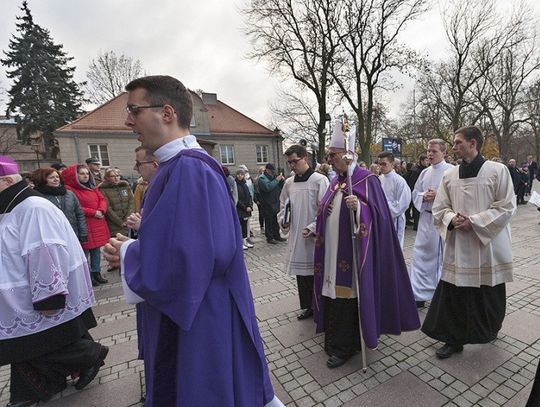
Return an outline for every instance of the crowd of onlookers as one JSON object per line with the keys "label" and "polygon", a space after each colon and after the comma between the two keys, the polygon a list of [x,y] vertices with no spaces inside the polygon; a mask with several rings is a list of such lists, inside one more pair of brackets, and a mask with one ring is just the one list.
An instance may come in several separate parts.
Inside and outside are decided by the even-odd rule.
{"label": "crowd of onlookers", "polygon": [[[128,230],[128,218],[140,220],[140,209],[142,197],[149,183],[140,178],[132,185],[124,178],[117,167],[109,167],[103,170],[99,161],[95,158],[88,158],[84,164],[76,164],[69,166],[57,163],[48,168],[40,168],[31,173],[22,174],[28,183],[55,205],[65,214],[73,228],[89,260],[92,282],[94,286],[108,282],[101,274],[101,249],[116,233],[135,235],[135,231]],[[274,164],[270,163],[259,168],[255,177],[251,176],[246,165],[240,165],[233,176],[228,167],[223,166],[232,197],[236,204],[238,218],[242,229],[243,245],[244,250],[254,247],[253,232],[250,227],[250,221],[256,204],[258,215],[258,224],[268,243],[275,244],[285,240],[280,234],[276,218],[280,208],[280,194],[285,178],[283,172],[278,172]],[[526,161],[518,166],[515,159],[508,160],[507,165],[511,174],[518,205],[525,203],[525,196],[530,194],[533,180],[540,177],[540,171],[532,156],[528,156]],[[430,165],[426,154],[421,154],[415,164],[395,158],[393,168],[395,172],[403,177],[412,191],[421,172]],[[417,230],[418,224],[418,212],[412,203],[405,213],[407,224]],[[331,179],[336,175],[329,163],[324,162],[317,165],[315,170]],[[364,162],[358,162],[360,166],[368,169],[377,176],[381,176],[381,169],[377,161],[368,167]],[[454,164],[451,157],[447,157],[447,161]]]}
{"label": "crowd of onlookers", "polygon": [[[100,162],[94,158],[88,158],[85,164],[76,164],[69,166],[60,163],[56,163],[47,168],[40,168],[31,173],[25,173],[24,177],[31,186],[43,195],[63,212],[69,221],[89,261],[92,285],[96,286],[109,282],[101,274],[101,249],[116,233],[128,234],[127,218],[135,211],[134,193],[129,182],[122,178],[119,168],[110,167],[102,171]],[[137,182],[133,189],[137,189]]]}

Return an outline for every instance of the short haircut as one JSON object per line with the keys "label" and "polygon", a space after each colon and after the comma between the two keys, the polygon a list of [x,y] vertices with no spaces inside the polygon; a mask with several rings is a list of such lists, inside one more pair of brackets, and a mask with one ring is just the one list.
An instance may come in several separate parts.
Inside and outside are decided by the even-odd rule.
{"label": "short haircut", "polygon": [[179,126],[184,129],[189,129],[192,118],[193,110],[193,104],[190,91],[178,80],[170,76],[158,75],[153,76],[148,76],[136,79],[127,84],[125,88],[128,92],[141,88],[146,91],[146,98],[149,104],[154,105],[163,105],[167,104],[173,107],[177,116]]}
{"label": "short haircut", "polygon": [[55,172],[59,175],[61,180],[61,178],[60,173],[55,169],[51,167],[48,167],[44,168],[40,168],[35,170],[31,175],[31,179],[35,186],[43,186],[47,184],[47,177],[53,173]]}
{"label": "short haircut", "polygon": [[295,154],[300,158],[308,157],[307,156],[307,151],[305,147],[301,145],[296,145],[296,144],[291,146],[286,150],[284,154],[287,156],[289,156],[293,154]]}
{"label": "short haircut", "polygon": [[436,144],[439,145],[440,149],[442,152],[446,152],[447,147],[445,141],[441,139],[436,138],[434,139],[430,139],[428,142],[428,146],[432,144]]}
{"label": "short haircut", "polygon": [[111,173],[114,173],[120,175],[120,170],[116,167],[110,167],[105,170],[104,177],[107,178],[109,177]]}
{"label": "short haircut", "polygon": [[158,161],[157,157],[154,155],[153,151],[146,148],[142,146],[138,146],[133,152],[144,151],[145,155],[144,156],[145,160],[150,161]]}
{"label": "short haircut", "polygon": [[394,155],[389,151],[384,151],[378,154],[378,158],[387,159],[393,164],[395,159]]}
{"label": "short haircut", "polygon": [[460,134],[464,135],[463,136],[467,141],[471,141],[473,139],[477,141],[477,151],[480,152],[484,142],[484,136],[483,136],[481,131],[478,127],[474,126],[469,126],[467,127],[463,127],[454,132],[455,135]]}

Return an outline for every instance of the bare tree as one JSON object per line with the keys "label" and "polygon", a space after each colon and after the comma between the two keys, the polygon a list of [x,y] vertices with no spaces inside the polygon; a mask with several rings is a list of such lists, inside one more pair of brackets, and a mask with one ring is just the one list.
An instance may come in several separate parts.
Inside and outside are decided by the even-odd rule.
{"label": "bare tree", "polygon": [[530,146],[535,149],[536,161],[540,160],[540,79],[537,78],[534,84],[531,85],[527,91],[526,98],[526,102],[524,108],[524,112],[527,118],[528,123],[531,129],[534,136],[534,145]]}
{"label": "bare tree", "polygon": [[342,11],[333,25],[337,31],[330,39],[338,38],[339,52],[332,65],[332,75],[343,97],[357,116],[357,138],[360,148],[360,156],[363,161],[369,162],[373,133],[374,118],[377,96],[377,92],[394,89],[390,74],[394,70],[405,71],[417,61],[417,56],[411,49],[400,43],[398,37],[407,24],[424,12],[428,4],[428,0],[342,0]]}
{"label": "bare tree", "polygon": [[87,81],[85,89],[91,102],[101,104],[117,96],[124,91],[125,86],[132,80],[145,75],[141,62],[126,56],[124,54],[117,56],[115,52],[111,51],[101,52],[96,59],[91,60],[87,74]]}
{"label": "bare tree", "polygon": [[496,137],[501,159],[508,159],[510,143],[516,132],[528,119],[523,113],[527,101],[526,94],[527,86],[531,80],[540,69],[540,60],[536,43],[536,33],[534,27],[523,24],[531,10],[521,6],[514,13],[504,30],[513,32],[515,36],[508,46],[503,49],[497,59],[485,72],[484,76],[476,84],[474,93],[483,113],[487,119],[490,132]]}
{"label": "bare tree", "polygon": [[426,113],[432,131],[440,137],[446,139],[445,135],[451,134],[460,127],[478,123],[488,107],[478,103],[479,99],[476,95],[487,74],[501,57],[504,51],[513,45],[517,38],[522,23],[521,19],[515,19],[505,26],[501,26],[501,17],[497,10],[494,0],[480,0],[473,2],[466,0],[449,0],[442,16],[449,47],[450,57],[443,61],[426,64],[419,78],[418,85],[419,95],[422,105],[421,112]]}
{"label": "bare tree", "polygon": [[0,154],[3,155],[9,154],[20,142],[17,137],[16,128],[12,125],[7,125],[2,123],[3,117],[4,116],[0,116]]}
{"label": "bare tree", "polygon": [[286,78],[292,76],[297,83],[314,95],[317,104],[316,113],[318,142],[319,146],[318,156],[319,160],[323,157],[325,146],[325,127],[327,110],[328,90],[331,84],[330,66],[335,55],[337,40],[330,38],[335,32],[333,25],[336,20],[334,16],[339,13],[341,1],[337,0],[252,0],[249,7],[244,10],[247,24],[246,33],[251,37],[254,47],[251,58],[266,60],[270,65],[270,69]]}
{"label": "bare tree", "polygon": [[288,89],[280,89],[278,93],[277,101],[270,106],[274,122],[279,122],[286,138],[296,143],[303,138],[309,143],[319,143],[317,129],[318,125],[317,104],[313,97],[311,98],[299,89],[295,91]]}

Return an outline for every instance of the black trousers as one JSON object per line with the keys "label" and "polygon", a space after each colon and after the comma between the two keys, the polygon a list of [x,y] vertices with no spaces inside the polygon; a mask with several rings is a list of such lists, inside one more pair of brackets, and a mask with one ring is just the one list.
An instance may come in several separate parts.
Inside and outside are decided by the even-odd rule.
{"label": "black trousers", "polygon": [[340,298],[332,299],[325,297],[325,351],[330,356],[335,356],[343,358],[348,358],[361,349],[360,340],[359,324],[358,305],[356,299],[342,299]]}
{"label": "black trousers", "polygon": [[300,303],[300,309],[312,309],[312,300],[313,286],[314,276],[300,276],[298,275],[296,276],[299,295]]}
{"label": "black trousers", "polygon": [[10,402],[17,402],[31,400],[37,400],[44,401],[48,400],[55,394],[66,388],[66,375],[91,367],[97,361],[101,348],[100,344],[90,339],[82,338],[58,350],[31,360],[11,364]]}
{"label": "black trousers", "polygon": [[263,205],[259,204],[257,204],[258,210],[258,217],[260,228],[263,229],[264,227],[264,210]]}
{"label": "black trousers", "polygon": [[279,238],[280,237],[279,232],[279,226],[277,220],[277,213],[270,209],[265,207],[264,210],[265,234],[267,242],[268,241]]}
{"label": "black trousers", "polygon": [[240,223],[242,232],[242,236],[244,239],[248,237],[247,233],[247,229],[249,218],[247,219],[239,218]]}
{"label": "black trousers", "polygon": [[523,203],[525,203],[524,197],[525,193],[526,185],[527,184],[521,183],[517,186],[515,193],[516,191],[517,198],[517,202],[518,204]]}

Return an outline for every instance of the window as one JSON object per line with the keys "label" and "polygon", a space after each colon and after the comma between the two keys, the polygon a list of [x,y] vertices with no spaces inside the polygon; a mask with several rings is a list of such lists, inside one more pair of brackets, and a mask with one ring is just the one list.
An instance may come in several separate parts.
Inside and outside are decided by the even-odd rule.
{"label": "window", "polygon": [[227,165],[229,165],[234,164],[235,160],[234,155],[234,146],[232,145],[220,145],[220,151],[221,163]]}
{"label": "window", "polygon": [[268,162],[268,146],[266,145],[256,145],[256,156],[257,164],[269,163]]}
{"label": "window", "polygon": [[110,166],[110,161],[109,159],[108,146],[105,144],[101,145],[89,145],[89,157],[97,157],[103,166],[107,167]]}

